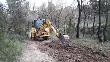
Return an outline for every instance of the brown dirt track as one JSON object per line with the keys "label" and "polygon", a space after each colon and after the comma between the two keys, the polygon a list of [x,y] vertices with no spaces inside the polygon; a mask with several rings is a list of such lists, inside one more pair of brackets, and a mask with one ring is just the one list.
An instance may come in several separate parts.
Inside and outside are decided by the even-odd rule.
{"label": "brown dirt track", "polygon": [[[48,57],[45,61],[45,58],[44,60],[34,61],[35,62],[110,62],[110,61],[109,57],[99,52],[95,51],[90,48],[83,46],[79,46],[81,45],[74,44],[70,47],[66,47],[66,48],[61,47],[61,45],[57,41],[54,43],[48,42],[50,43],[45,43],[45,41],[40,42],[38,41],[28,41],[27,45],[31,50],[32,48],[28,46],[34,44],[33,46],[38,49],[33,49],[34,52],[34,50],[38,50],[42,53],[39,54],[44,53],[46,53],[42,56],[39,56],[44,58]],[[32,58],[34,59],[38,58],[36,57],[38,56],[34,57]],[[46,57],[42,57],[45,55],[48,55]],[[29,53],[28,51],[28,53],[32,55],[32,52]],[[35,55],[38,53],[33,54]],[[23,62],[22,60],[21,62]],[[29,62],[28,60],[27,62]]]}

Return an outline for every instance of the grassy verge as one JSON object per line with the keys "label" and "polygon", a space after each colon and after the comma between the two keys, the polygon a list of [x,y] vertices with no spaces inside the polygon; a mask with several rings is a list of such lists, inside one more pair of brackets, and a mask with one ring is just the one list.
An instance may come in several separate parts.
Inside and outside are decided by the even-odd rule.
{"label": "grassy verge", "polygon": [[99,42],[97,41],[99,40],[95,40],[90,38],[82,38],[78,39],[74,39],[73,42],[76,44],[83,45],[81,46],[86,46],[93,49],[94,51],[98,51],[105,54],[107,57],[110,53],[110,41],[106,42],[101,42],[103,43]]}
{"label": "grassy verge", "polygon": [[2,33],[0,36],[0,62],[16,62],[18,56],[20,56],[23,48],[23,44],[24,44],[22,37],[21,39],[22,35],[21,37],[17,35],[12,35],[14,34],[10,35],[4,35],[4,37]]}

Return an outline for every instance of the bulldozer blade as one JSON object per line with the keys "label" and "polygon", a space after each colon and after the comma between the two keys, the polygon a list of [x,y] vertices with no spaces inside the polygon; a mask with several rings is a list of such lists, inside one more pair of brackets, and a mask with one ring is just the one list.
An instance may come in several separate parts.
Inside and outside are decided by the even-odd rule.
{"label": "bulldozer blade", "polygon": [[68,46],[69,46],[69,36],[68,35],[64,35],[60,33],[59,36],[59,38],[63,47]]}

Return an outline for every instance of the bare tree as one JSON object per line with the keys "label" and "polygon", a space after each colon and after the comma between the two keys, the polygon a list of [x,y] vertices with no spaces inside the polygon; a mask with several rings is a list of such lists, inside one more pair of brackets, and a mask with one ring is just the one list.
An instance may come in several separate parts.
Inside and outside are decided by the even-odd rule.
{"label": "bare tree", "polygon": [[103,31],[104,41],[107,41],[106,34],[108,22],[108,4],[107,0],[106,1],[106,17],[105,15],[106,19],[105,25]]}
{"label": "bare tree", "polygon": [[95,25],[96,17],[94,12],[94,16],[93,25],[93,34],[95,34]]}
{"label": "bare tree", "polygon": [[78,0],[77,0],[78,4],[79,11],[79,15],[77,25],[77,31],[76,38],[79,38],[79,31],[80,27],[79,26],[81,18],[81,17],[82,5],[81,7],[82,1],[82,0],[81,1],[81,4],[80,1]]}
{"label": "bare tree", "polygon": [[102,42],[101,35],[101,0],[99,0],[99,23],[97,35],[98,35],[99,42]]}

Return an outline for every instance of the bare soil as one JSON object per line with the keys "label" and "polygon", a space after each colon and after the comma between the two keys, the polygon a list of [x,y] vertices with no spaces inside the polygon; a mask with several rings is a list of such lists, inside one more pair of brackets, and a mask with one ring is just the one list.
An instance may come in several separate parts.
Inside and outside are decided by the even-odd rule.
{"label": "bare soil", "polygon": [[22,55],[18,60],[18,62],[56,62],[54,59],[45,52],[46,53],[41,52],[38,48],[39,44],[35,44],[37,43],[34,41],[25,41],[27,42],[25,48],[22,53]]}
{"label": "bare soil", "polygon": [[48,41],[47,43],[44,41],[29,41],[28,40],[27,45],[20,60],[20,62],[110,62],[110,58],[102,53],[98,52],[100,51],[95,51],[90,48],[76,44],[74,44],[71,46],[66,47],[62,47],[59,41],[54,42],[56,43],[51,43],[51,42],[50,40],[46,40]]}

